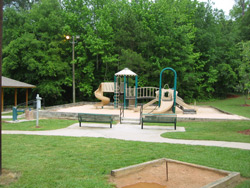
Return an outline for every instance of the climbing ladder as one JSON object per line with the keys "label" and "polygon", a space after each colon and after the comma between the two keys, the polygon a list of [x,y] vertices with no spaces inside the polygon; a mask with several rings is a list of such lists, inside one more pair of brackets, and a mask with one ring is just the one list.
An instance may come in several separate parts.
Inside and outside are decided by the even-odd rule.
{"label": "climbing ladder", "polygon": [[118,108],[119,104],[119,98],[120,96],[119,87],[117,83],[117,81],[115,85],[114,83],[114,108]]}

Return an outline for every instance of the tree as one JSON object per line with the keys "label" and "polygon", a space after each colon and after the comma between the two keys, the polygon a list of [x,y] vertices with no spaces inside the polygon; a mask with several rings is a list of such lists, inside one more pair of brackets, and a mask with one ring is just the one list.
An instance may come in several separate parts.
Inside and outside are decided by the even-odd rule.
{"label": "tree", "polygon": [[246,11],[249,7],[248,6],[250,5],[250,1],[248,0],[235,0],[235,4],[231,10],[230,9],[230,13],[231,17],[238,19],[239,18],[244,17]]}
{"label": "tree", "polygon": [[242,37],[242,40],[246,41],[250,40],[250,9],[249,7],[245,13],[245,15],[240,21],[240,29],[241,33],[240,33]]}
{"label": "tree", "polygon": [[[224,96],[233,89],[239,78],[240,49],[236,45],[240,40],[249,41],[249,25],[250,15],[248,6],[249,0],[245,0],[244,16],[240,16],[234,20],[226,19],[222,10],[213,9],[209,0],[207,4],[191,0],[176,1],[172,0],[159,0],[155,1],[147,0],[68,0],[61,1],[57,0],[36,0],[30,1],[6,0],[4,24],[4,74],[29,82],[38,86],[37,90],[51,99],[51,104],[55,101],[62,102],[71,96],[72,75],[71,70],[71,44],[63,40],[63,35],[81,36],[75,45],[75,67],[76,95],[78,100],[94,100],[93,90],[103,81],[112,81],[115,73],[125,67],[129,67],[139,75],[139,82],[141,86],[158,86],[160,71],[167,66],[175,69],[178,75],[178,94],[188,101],[194,99],[204,99]],[[173,75],[166,72],[166,83],[172,85]],[[239,0],[235,12],[241,7]]]}
{"label": "tree", "polygon": [[[37,89],[33,91],[38,91],[48,103],[62,100],[62,95],[65,91],[63,87],[68,85],[67,79],[70,70],[67,61],[63,61],[65,54],[63,49],[64,45],[62,38],[63,34],[61,29],[63,25],[62,13],[61,11],[60,4],[55,0],[42,0],[41,2],[32,6],[32,9],[22,14],[24,21],[21,33],[20,31],[16,37],[3,49],[3,74],[12,78],[15,79],[37,85]],[[5,19],[9,21],[9,18]]]}
{"label": "tree", "polygon": [[[3,18],[3,2],[4,1],[0,0],[0,73],[2,76],[2,34]],[[2,121],[0,116],[0,175],[2,175]],[[0,82],[0,86],[2,86],[2,78],[0,78],[1,84]],[[2,94],[0,94],[1,98],[2,96]],[[0,113],[2,110],[1,108]],[[1,105],[1,101],[0,103]]]}
{"label": "tree", "polygon": [[227,20],[224,15],[223,11],[217,9],[213,10],[211,5],[204,3],[200,3],[196,11],[195,22],[196,29],[195,48],[195,52],[199,53],[200,56],[195,67],[197,72],[199,82],[197,84],[199,88],[197,93],[199,93],[197,97],[205,98],[224,97],[228,92],[232,92],[237,81],[237,70],[238,64],[237,64],[239,57],[237,48],[235,44],[238,40],[238,30],[235,24],[233,24],[232,20]]}
{"label": "tree", "polygon": [[247,104],[247,93],[249,93],[250,89],[250,41],[246,41],[248,42],[242,42],[241,44],[242,54],[241,52],[242,60],[242,61],[239,67],[239,81],[238,90],[244,93],[246,96],[245,104]]}
{"label": "tree", "polygon": [[5,8],[8,7],[12,7],[18,10],[25,9],[25,10],[29,10],[35,2],[36,3],[40,1],[41,0],[4,0],[4,4]]}

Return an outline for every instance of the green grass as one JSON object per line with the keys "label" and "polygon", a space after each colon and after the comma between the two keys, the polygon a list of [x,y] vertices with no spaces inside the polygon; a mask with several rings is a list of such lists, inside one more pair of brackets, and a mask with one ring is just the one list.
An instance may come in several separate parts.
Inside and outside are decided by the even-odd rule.
{"label": "green grass", "polygon": [[[90,188],[113,188],[107,181],[109,175],[111,170],[160,158],[168,158],[207,166],[220,169],[240,172],[242,176],[250,178],[250,150],[245,150],[215,147],[195,146],[173,144],[157,143],[152,143],[129,141],[124,141],[115,139],[93,138],[85,138],[46,136],[16,135],[3,135],[3,168],[22,174],[20,179],[8,186],[0,186],[3,187],[17,188],[24,187],[34,187],[38,188],[51,187],[69,188],[67,187]],[[246,186],[250,185],[247,181]]]}
{"label": "green grass", "polygon": [[234,188],[249,188],[250,186],[250,180],[247,180],[245,181],[239,185]]}
{"label": "green grass", "polygon": [[211,140],[222,141],[243,142],[250,143],[250,135],[246,135],[238,133],[238,131],[242,131],[245,130],[250,129],[250,121],[220,121],[216,122],[178,122],[176,126],[185,127],[186,131],[187,132],[170,132],[164,133],[160,136],[167,138],[181,139],[192,140]]}
{"label": "green grass", "polygon": [[2,130],[20,130],[31,131],[50,130],[58,129],[67,127],[73,124],[79,122],[76,120],[72,120],[54,119],[40,119],[39,122],[39,128],[36,128],[36,120],[23,122],[13,123],[2,122]]}
{"label": "green grass", "polygon": [[[20,179],[8,186],[0,186],[1,187],[34,187],[38,188],[49,187],[60,187],[109,188],[114,187],[107,182],[107,178],[111,170],[147,161],[164,157],[207,166],[220,169],[240,172],[243,177],[250,178],[250,150],[245,150],[215,147],[195,146],[171,144],[159,143],[150,143],[118,140],[114,139],[94,138],[81,138],[67,137],[45,136],[3,135],[2,141],[3,149],[3,168],[22,174]],[[240,134],[236,132],[250,128],[250,121],[228,121],[226,122],[178,122],[176,126],[185,126],[187,133],[167,133],[166,136],[171,138],[234,141],[249,143],[250,136]],[[39,120],[40,129],[35,128],[35,121],[12,124],[3,123],[2,130],[47,130],[63,128],[77,122],[69,120]],[[232,99],[220,100],[201,104],[214,106],[228,112],[244,116],[250,118],[250,107],[245,107],[239,106],[244,103],[244,98],[236,98]],[[250,181],[247,180],[236,188],[245,188],[250,187]]]}
{"label": "green grass", "polygon": [[[229,98],[222,100],[218,100],[207,102],[198,103],[197,105],[208,105],[213,106],[220,109],[230,113],[239,115],[250,118],[250,106],[242,106],[245,102],[245,96],[240,96],[242,97],[233,98]],[[248,99],[247,102],[248,105],[250,105],[250,99]]]}

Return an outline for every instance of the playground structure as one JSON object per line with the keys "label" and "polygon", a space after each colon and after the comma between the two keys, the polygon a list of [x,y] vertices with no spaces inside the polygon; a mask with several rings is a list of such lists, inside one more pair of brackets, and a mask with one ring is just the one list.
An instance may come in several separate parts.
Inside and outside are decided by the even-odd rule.
{"label": "playground structure", "polygon": [[[110,98],[104,96],[104,92],[114,93],[114,108],[118,108],[120,106],[127,108],[130,106],[134,106],[134,110],[137,110],[138,99],[153,99],[144,105],[143,106],[144,109],[152,105],[158,101],[158,108],[152,111],[153,114],[160,114],[165,113],[171,110],[174,114],[176,106],[181,109],[185,113],[197,113],[192,107],[188,105],[179,97],[178,98],[176,89],[177,85],[177,75],[174,69],[170,68],[166,68],[161,71],[160,78],[160,88],[154,87],[138,87],[138,78],[137,74],[127,68],[126,68],[115,74],[114,82],[104,82],[100,84],[98,88],[94,93],[97,99],[101,100],[101,102],[96,104],[96,107],[100,106],[101,107],[110,103]],[[174,79],[174,88],[162,88],[162,73],[167,70],[172,70],[175,76]],[[135,86],[131,86],[131,84],[134,81],[129,77],[135,77]]]}
{"label": "playground structure", "polygon": [[114,83],[112,82],[103,82],[105,83],[101,83],[98,88],[94,93],[96,98],[100,100],[101,100],[101,102],[96,104],[95,106],[99,106],[104,107],[102,106],[106,105],[110,103],[110,98],[104,96],[103,93],[106,92],[114,92]]}

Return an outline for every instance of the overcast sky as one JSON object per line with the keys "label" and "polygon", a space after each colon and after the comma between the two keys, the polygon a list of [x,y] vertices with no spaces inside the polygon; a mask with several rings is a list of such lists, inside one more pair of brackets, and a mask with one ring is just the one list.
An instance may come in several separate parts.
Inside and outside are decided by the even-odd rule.
{"label": "overcast sky", "polygon": [[[211,1],[215,3],[213,6],[214,8],[223,9],[226,15],[229,15],[230,8],[231,10],[234,4],[234,0],[213,0]],[[207,0],[199,0],[197,1],[203,2],[207,2]]]}

